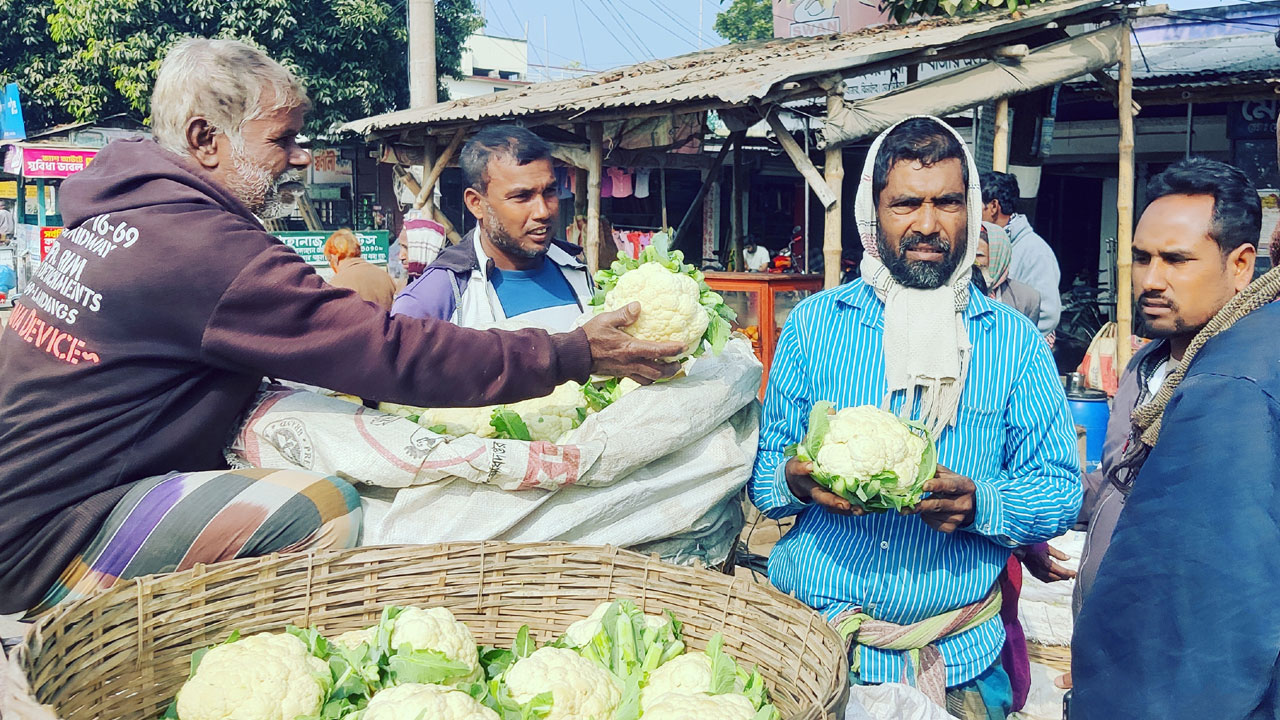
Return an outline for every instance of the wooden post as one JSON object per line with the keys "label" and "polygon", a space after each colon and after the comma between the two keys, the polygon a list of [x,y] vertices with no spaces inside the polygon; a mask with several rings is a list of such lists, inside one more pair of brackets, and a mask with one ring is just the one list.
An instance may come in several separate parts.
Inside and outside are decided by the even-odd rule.
{"label": "wooden post", "polygon": [[732,171],[733,183],[731,203],[730,238],[727,262],[730,268],[740,272],[744,270],[742,257],[743,235],[746,226],[745,219],[745,193],[748,177],[743,148],[744,136],[739,138],[735,146]]}
{"label": "wooden post", "polygon": [[992,156],[992,162],[993,170],[1000,172],[1008,172],[1009,140],[1009,98],[1001,98],[996,103],[994,116],[994,138]]}
{"label": "wooden post", "polygon": [[703,202],[711,188],[719,179],[723,165],[732,147],[736,145],[740,138],[745,136],[746,130],[733,132],[722,144],[721,148],[712,164],[707,170],[701,186],[672,238],[672,247],[677,247],[679,242],[693,222],[694,218],[703,216]]}
{"label": "wooden post", "polygon": [[593,277],[599,267],[599,256],[601,240],[600,234],[601,228],[601,193],[603,166],[603,125],[597,121],[588,125],[588,137],[590,144],[590,150],[588,175],[587,224],[585,252],[589,271]]}
{"label": "wooden post", "polygon": [[660,167],[659,178],[661,185],[660,193],[661,214],[662,220],[661,222],[663,230],[669,229],[665,172],[665,167]]}
{"label": "wooden post", "polygon": [[414,209],[424,210],[429,217],[434,207],[434,184],[426,180],[432,175],[437,163],[437,153],[436,140],[434,136],[428,136],[423,149],[423,169],[424,181],[415,199]]}
{"label": "wooden post", "polygon": [[1134,130],[1131,31],[1126,23],[1125,40],[1122,44],[1119,71],[1119,94],[1117,109],[1119,118],[1117,224],[1117,336],[1117,373],[1123,372],[1131,356],[1132,314],[1132,242],[1134,206]]}
{"label": "wooden post", "polygon": [[[824,288],[834,288],[840,284],[841,264],[843,246],[842,223],[842,199],[844,172],[842,147],[827,148],[825,155],[825,183],[835,198],[835,202],[826,208],[825,215],[823,250],[825,266]],[[844,106],[844,85],[842,81],[829,91],[827,99],[827,122],[840,114]]]}
{"label": "wooden post", "polygon": [[589,174],[587,170],[579,168],[574,168],[575,176],[574,213],[574,217],[586,217],[588,210],[588,198]]}

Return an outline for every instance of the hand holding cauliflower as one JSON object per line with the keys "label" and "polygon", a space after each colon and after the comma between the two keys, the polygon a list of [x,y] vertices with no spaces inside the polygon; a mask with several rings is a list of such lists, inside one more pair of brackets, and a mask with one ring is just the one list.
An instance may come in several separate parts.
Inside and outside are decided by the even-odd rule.
{"label": "hand holding cauliflower", "polygon": [[658,342],[678,342],[684,346],[686,355],[698,356],[707,348],[719,355],[728,339],[736,314],[724,304],[723,298],[708,287],[702,272],[683,262],[683,253],[669,250],[670,236],[664,232],[655,235],[650,246],[642,252],[639,259],[621,258],[596,274],[596,282],[600,289],[592,302],[599,312],[622,309],[632,302],[639,302],[642,308],[638,320],[623,330],[636,338]]}
{"label": "hand holding cauliflower", "polygon": [[902,420],[890,413],[869,405],[843,409],[835,413],[830,402],[815,403],[810,418],[809,430],[804,441],[787,449],[787,456],[813,465],[812,479],[861,510],[873,512],[911,508],[920,502],[925,482],[935,474],[937,467],[936,445],[921,424]]}

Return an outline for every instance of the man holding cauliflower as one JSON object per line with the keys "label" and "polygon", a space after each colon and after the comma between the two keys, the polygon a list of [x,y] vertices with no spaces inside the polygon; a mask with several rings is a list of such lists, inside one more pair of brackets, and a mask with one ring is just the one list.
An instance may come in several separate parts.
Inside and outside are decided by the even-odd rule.
{"label": "man holding cauliflower", "polygon": [[[1050,351],[1028,319],[969,286],[982,207],[976,167],[959,137],[936,118],[912,118],[883,133],[870,150],[856,198],[858,228],[866,251],[859,280],[807,299],[796,307],[781,334],[769,381],[756,468],[748,488],[752,501],[770,518],[798,516],[796,526],[777,545],[768,564],[772,583],[822,612],[850,640],[853,683],[907,682],[961,718],[1005,718],[1013,704],[1009,680],[998,659],[1004,639],[997,580],[1013,548],[1053,538],[1072,527],[1082,499],[1075,434]],[[823,402],[843,411],[832,417]]]}

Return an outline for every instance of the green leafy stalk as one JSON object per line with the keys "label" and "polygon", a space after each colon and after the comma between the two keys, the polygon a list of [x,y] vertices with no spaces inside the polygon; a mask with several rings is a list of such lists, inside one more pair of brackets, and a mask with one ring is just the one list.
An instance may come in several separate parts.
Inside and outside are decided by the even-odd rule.
{"label": "green leafy stalk", "polygon": [[531,435],[526,424],[519,414],[504,406],[500,406],[494,410],[490,423],[496,432],[496,437],[511,440],[532,441]]}

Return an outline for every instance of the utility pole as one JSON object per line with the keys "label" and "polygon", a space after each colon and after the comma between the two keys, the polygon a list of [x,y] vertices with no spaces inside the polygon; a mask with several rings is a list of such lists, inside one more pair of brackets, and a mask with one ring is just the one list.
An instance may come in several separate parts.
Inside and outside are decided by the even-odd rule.
{"label": "utility pole", "polygon": [[435,26],[435,0],[408,0],[409,74],[410,107],[419,107],[437,103],[437,80]]}

